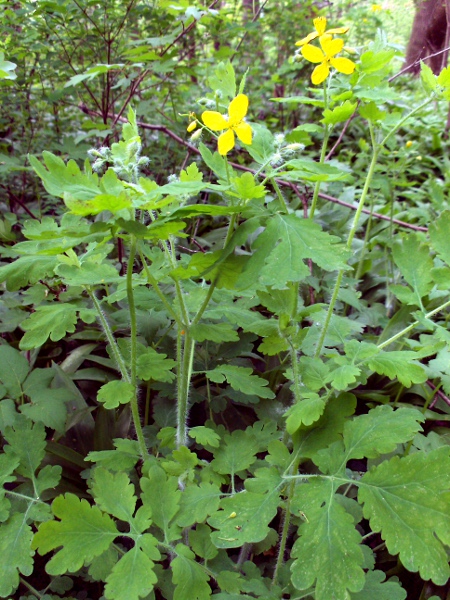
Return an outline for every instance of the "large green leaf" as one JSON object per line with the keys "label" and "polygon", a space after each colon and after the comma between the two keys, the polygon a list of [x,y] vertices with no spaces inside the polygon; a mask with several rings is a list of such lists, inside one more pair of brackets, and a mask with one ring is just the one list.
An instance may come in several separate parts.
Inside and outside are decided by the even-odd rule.
{"label": "large green leaf", "polygon": [[[417,235],[411,234],[403,237],[393,245],[393,256],[396,264],[399,268],[406,282],[411,286],[412,290],[398,286],[394,286],[394,292],[402,290],[403,294],[408,293],[404,299],[407,304],[415,304],[421,307],[421,299],[429,293],[433,286],[433,281],[431,273],[433,265],[428,245],[424,244]],[[403,302],[403,297],[399,297]]]}
{"label": "large green leaf", "polygon": [[34,552],[30,550],[30,546],[33,535],[31,528],[27,523],[27,519],[26,514],[16,513],[4,524],[0,528],[0,552],[2,565],[0,571],[0,596],[4,598],[9,596],[15,591],[19,584],[19,572],[23,575],[27,576],[31,574],[33,570],[33,558]]}
{"label": "large green leaf", "polygon": [[211,597],[211,589],[208,584],[209,576],[204,568],[195,561],[195,555],[188,547],[183,544],[178,544],[175,548],[176,557],[171,564],[173,582],[176,586],[174,591],[173,600],[209,600]]}
{"label": "large green leaf", "polygon": [[448,491],[450,484],[450,450],[447,445],[427,454],[420,452],[401,458],[397,456],[374,467],[362,477],[359,483],[358,499],[364,506],[364,517],[370,521],[371,529],[376,532],[380,532],[390,553],[394,555],[399,554],[402,564],[411,571],[418,571],[424,580],[430,579],[438,585],[445,585],[450,575],[446,550],[443,544],[450,545],[450,502]]}
{"label": "large green leaf", "polygon": [[160,467],[155,465],[149,468],[147,477],[141,478],[140,483],[143,492],[141,497],[144,505],[151,507],[152,519],[154,523],[161,529],[168,538],[179,539],[179,531],[177,527],[171,526],[172,521],[179,510],[181,492],[178,488],[178,478],[171,476],[167,477],[164,471]]}
{"label": "large green leaf", "polygon": [[349,598],[348,591],[357,592],[363,588],[365,579],[363,567],[363,553],[360,545],[361,537],[355,528],[353,517],[335,500],[333,481],[316,481],[298,486],[291,510],[301,512],[307,520],[299,528],[299,536],[292,550],[292,556],[296,559],[291,568],[293,585],[300,590],[306,590],[315,584],[315,599],[320,600],[345,600]]}
{"label": "large green leaf", "polygon": [[268,381],[262,378],[252,374],[252,369],[250,368],[231,365],[218,365],[212,370],[206,371],[206,375],[208,379],[217,383],[222,383],[226,380],[233,389],[248,395],[255,395],[259,397],[272,399],[276,396],[271,390],[267,388]]}
{"label": "large green leaf", "polygon": [[415,352],[411,351],[392,351],[390,352],[381,352],[367,361],[368,366],[374,371],[379,374],[385,375],[392,379],[397,378],[405,387],[409,387],[413,384],[424,383],[427,378],[424,368],[414,360],[417,356]]}
{"label": "large green leaf", "polygon": [[351,594],[351,600],[405,600],[407,593],[401,586],[396,578],[392,578],[386,581],[385,582],[386,576],[384,572],[377,570],[367,572],[364,588],[359,592]]}
{"label": "large green leaf", "polygon": [[4,386],[9,397],[17,400],[22,398],[23,391],[22,387],[30,369],[30,365],[27,359],[17,350],[7,344],[0,345],[0,381]]}
{"label": "large green leaf", "polygon": [[124,555],[114,566],[111,572],[106,579],[105,596],[108,600],[135,600],[148,596],[152,590],[157,578],[154,572],[154,563],[141,548],[135,546]]}
{"label": "large green leaf", "polygon": [[15,291],[25,287],[30,283],[34,284],[41,280],[52,276],[55,268],[59,262],[56,256],[39,256],[33,255],[31,256],[24,256],[20,257],[10,264],[0,267],[0,283],[6,282],[6,286],[9,291]]}
{"label": "large green leaf", "polygon": [[68,571],[76,571],[82,567],[85,562],[89,562],[107,550],[119,533],[114,522],[107,514],[103,514],[97,506],[92,506],[84,499],[80,499],[73,494],[68,493],[63,496],[58,496],[52,503],[53,514],[61,520],[42,523],[32,542],[32,548],[37,550],[42,555],[57,548],[62,547],[49,561],[46,568],[47,572],[52,575],[61,575]]}
{"label": "large green leaf", "polygon": [[259,451],[257,445],[247,433],[241,430],[237,430],[229,434],[225,434],[221,446],[214,451],[214,459],[211,463],[212,468],[217,472],[223,474],[229,474],[233,475],[240,471],[247,469],[256,459],[256,453]]}
{"label": "large green leaf", "polygon": [[420,423],[426,420],[419,410],[408,408],[401,408],[394,411],[389,405],[383,405],[370,410],[368,414],[361,415],[346,423],[344,427],[344,441],[346,449],[346,460],[365,458],[374,458],[382,454],[386,454],[394,451],[398,444],[410,441],[421,428]]}
{"label": "large green leaf", "polygon": [[320,226],[310,220],[303,219],[293,214],[288,215],[276,214],[269,219],[266,228],[256,239],[252,245],[254,252],[238,281],[238,285],[244,288],[249,286],[259,280],[262,284],[272,286],[276,289],[281,289],[285,287],[287,282],[297,282],[302,280],[310,274],[309,269],[303,260],[310,259],[324,269],[330,271],[345,268],[348,252],[337,237],[322,231]]}
{"label": "large green leaf", "polygon": [[444,262],[448,265],[450,265],[450,238],[448,234],[450,226],[450,210],[445,210],[438,219],[430,223],[429,230],[430,241],[433,248]]}
{"label": "large green leaf", "polygon": [[203,482],[198,485],[191,485],[186,488],[181,496],[181,505],[179,513],[176,516],[176,523],[182,527],[187,527],[205,521],[207,517],[213,513],[218,509],[221,496],[222,495],[220,489],[217,485],[212,483]]}
{"label": "large green leaf", "polygon": [[40,347],[46,342],[49,337],[53,341],[58,341],[65,337],[66,333],[74,333],[77,321],[77,313],[80,308],[71,304],[56,302],[49,305],[42,306],[38,306],[35,311],[26,320],[22,322],[21,326],[26,332],[20,342],[20,348],[24,350],[29,350]]}

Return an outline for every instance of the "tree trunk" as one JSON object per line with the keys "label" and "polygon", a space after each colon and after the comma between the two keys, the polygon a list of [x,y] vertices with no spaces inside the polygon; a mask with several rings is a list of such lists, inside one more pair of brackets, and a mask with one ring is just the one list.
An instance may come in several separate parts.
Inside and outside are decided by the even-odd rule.
{"label": "tree trunk", "polygon": [[405,67],[409,67],[407,71],[417,75],[420,70],[419,61],[430,57],[427,61],[427,63],[436,75],[447,65],[448,51],[441,52],[448,47],[450,7],[450,0],[423,0],[418,3],[406,55],[405,63]]}

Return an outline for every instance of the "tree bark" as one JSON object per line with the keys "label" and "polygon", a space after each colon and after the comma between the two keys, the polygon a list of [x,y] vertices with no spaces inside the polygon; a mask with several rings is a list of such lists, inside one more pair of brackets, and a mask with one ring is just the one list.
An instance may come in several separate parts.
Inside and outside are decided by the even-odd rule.
{"label": "tree bark", "polygon": [[419,61],[428,58],[427,63],[435,74],[438,74],[447,63],[448,57],[448,50],[441,53],[448,45],[449,32],[450,0],[423,0],[418,3],[406,55],[405,63],[405,67],[409,67],[407,71],[416,75],[420,72],[420,66]]}

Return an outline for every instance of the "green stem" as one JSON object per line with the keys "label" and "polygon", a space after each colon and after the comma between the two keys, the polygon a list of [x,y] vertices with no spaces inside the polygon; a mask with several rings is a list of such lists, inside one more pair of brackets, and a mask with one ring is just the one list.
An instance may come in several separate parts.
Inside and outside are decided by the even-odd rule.
{"label": "green stem", "polygon": [[134,263],[136,254],[136,238],[131,236],[130,252],[128,261],[126,278],[127,296],[129,308],[130,320],[130,336],[131,348],[130,357],[131,369],[130,382],[134,388],[134,393],[130,403],[134,426],[140,450],[141,456],[144,460],[148,453],[140,420],[137,395],[138,391],[136,384],[137,339],[137,327],[136,310],[134,298],[133,283],[132,279]]}
{"label": "green stem", "polygon": [[181,320],[176,312],[168,301],[165,295],[162,291],[156,279],[151,272],[148,266],[142,251],[139,248],[139,255],[144,268],[145,273],[148,281],[155,291],[164,306],[168,312],[172,317],[177,324],[180,330],[183,328],[183,324]]}
{"label": "green stem", "polygon": [[[272,588],[276,585],[278,581],[279,571],[284,561],[284,554],[285,554],[287,538],[290,526],[291,516],[290,508],[296,485],[296,479],[292,478],[290,482],[287,495],[283,518],[282,528],[280,541],[278,551],[278,555],[272,579]],[[297,458],[291,468],[291,475],[297,472],[300,461],[300,458]]]}
{"label": "green stem", "polygon": [[[369,126],[373,149],[372,159],[370,165],[363,189],[348,237],[346,246],[349,251],[358,227],[359,221],[375,170],[379,152],[379,149],[376,144],[374,137],[373,125],[369,122]],[[343,269],[339,270],[328,309],[324,325],[322,329],[317,348],[314,356],[317,358],[321,355],[323,345],[331,319],[338,296],[344,273]]]}
{"label": "green stem", "polygon": [[280,189],[275,179],[276,178],[270,178],[270,180],[276,192],[280,205],[281,210],[284,214],[288,214],[288,208],[286,203],[283,197]]}
{"label": "green stem", "polygon": [[[324,138],[322,144],[321,152],[319,162],[319,164],[323,164],[325,160],[329,137],[331,132],[331,129],[328,124],[325,124],[324,133]],[[321,185],[321,181],[317,181],[314,187],[314,191],[310,211],[309,218],[313,219],[315,212],[319,195]],[[324,110],[328,109],[328,97],[326,83],[325,81],[323,86],[324,104]]]}
{"label": "green stem", "polygon": [[86,290],[98,314],[99,320],[108,342],[114,359],[124,381],[130,383],[131,380],[122,355],[116,342],[99,302],[90,287],[85,287]]}
{"label": "green stem", "polygon": [[26,587],[30,592],[38,598],[40,599],[44,597],[45,595],[46,594],[42,594],[37,590],[23,578],[21,576],[20,579],[20,583]]}
{"label": "green stem", "polygon": [[187,331],[184,340],[183,355],[180,380],[178,393],[177,412],[177,448],[183,445],[187,445],[187,430],[188,404],[190,383],[192,372],[193,359],[195,346],[195,342]]}
{"label": "green stem", "polygon": [[[378,345],[378,349],[382,349],[394,342],[414,329],[421,321],[416,320],[408,326],[384,342]],[[423,318],[428,319],[440,312],[449,306],[450,306],[450,299],[444,303],[426,314]]]}
{"label": "green stem", "polygon": [[380,147],[383,147],[391,136],[403,126],[403,125],[409,118],[417,113],[434,99],[434,95],[425,100],[424,102],[414,109],[399,121],[391,130],[385,137],[380,144]]}

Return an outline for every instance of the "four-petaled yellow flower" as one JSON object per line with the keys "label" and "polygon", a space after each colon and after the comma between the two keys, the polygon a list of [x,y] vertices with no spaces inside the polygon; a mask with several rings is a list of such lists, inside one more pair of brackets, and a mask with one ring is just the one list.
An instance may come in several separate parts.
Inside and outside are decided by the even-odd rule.
{"label": "four-petaled yellow flower", "polygon": [[340,57],[335,58],[336,54],[342,51],[344,44],[342,39],[333,39],[328,33],[320,36],[319,40],[322,50],[310,44],[304,45],[301,50],[303,57],[310,62],[315,63],[320,63],[314,70],[311,76],[311,80],[314,85],[322,83],[328,76],[330,72],[330,65],[334,67],[339,73],[350,74],[354,71],[356,66],[354,62],[349,59]]}
{"label": "four-petaled yellow flower", "polygon": [[326,30],[327,21],[326,17],[318,17],[313,20],[313,23],[316,31],[309,34],[304,38],[296,42],[296,46],[303,46],[323,35],[343,34],[348,32],[349,27],[342,27]]}
{"label": "four-petaled yellow flower", "polygon": [[206,111],[202,113],[201,117],[204,124],[213,131],[221,131],[226,130],[218,137],[218,153],[224,156],[235,147],[235,134],[245,144],[250,145],[252,142],[252,130],[249,124],[244,121],[248,108],[248,97],[244,94],[240,94],[231,101],[228,110],[228,118],[215,111]]}

